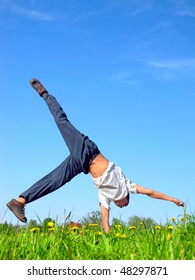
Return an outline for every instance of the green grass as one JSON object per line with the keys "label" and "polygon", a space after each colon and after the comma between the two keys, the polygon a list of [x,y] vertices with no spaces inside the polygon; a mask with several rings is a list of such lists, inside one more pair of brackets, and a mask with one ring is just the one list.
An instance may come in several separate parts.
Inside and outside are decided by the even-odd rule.
{"label": "green grass", "polygon": [[3,260],[195,260],[195,216],[191,215],[190,215],[178,220],[172,219],[163,226],[155,226],[147,227],[142,223],[138,226],[126,226],[119,224],[113,226],[110,234],[106,235],[98,224],[90,224],[84,227],[71,227],[64,225],[60,225],[49,223],[46,227],[41,225],[35,228],[29,228],[20,226],[14,227],[8,224],[0,224],[0,259]]}

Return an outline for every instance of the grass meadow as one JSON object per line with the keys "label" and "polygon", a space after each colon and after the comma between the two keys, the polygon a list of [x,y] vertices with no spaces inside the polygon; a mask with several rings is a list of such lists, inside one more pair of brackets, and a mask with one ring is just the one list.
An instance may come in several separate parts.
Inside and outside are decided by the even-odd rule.
{"label": "grass meadow", "polygon": [[129,226],[120,223],[113,225],[110,234],[106,235],[99,224],[88,224],[84,226],[77,224],[64,223],[60,225],[52,221],[48,221],[47,224],[34,227],[14,226],[10,224],[0,224],[0,259],[3,260],[195,260],[195,215],[185,215],[181,218],[172,218],[164,225],[153,225],[149,227],[142,222],[138,225],[133,225]]}

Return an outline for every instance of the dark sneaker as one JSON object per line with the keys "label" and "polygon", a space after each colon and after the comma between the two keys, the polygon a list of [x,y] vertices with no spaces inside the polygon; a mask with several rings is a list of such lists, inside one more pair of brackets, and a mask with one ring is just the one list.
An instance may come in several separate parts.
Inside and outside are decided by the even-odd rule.
{"label": "dark sneaker", "polygon": [[37,91],[40,96],[41,96],[45,93],[47,92],[47,91],[41,83],[40,81],[34,78],[30,80],[30,83],[33,88]]}
{"label": "dark sneaker", "polygon": [[25,216],[25,207],[24,207],[25,205],[20,202],[16,201],[18,200],[13,199],[5,205],[7,205],[7,206],[14,214],[19,220],[25,223],[27,223],[27,218]]}

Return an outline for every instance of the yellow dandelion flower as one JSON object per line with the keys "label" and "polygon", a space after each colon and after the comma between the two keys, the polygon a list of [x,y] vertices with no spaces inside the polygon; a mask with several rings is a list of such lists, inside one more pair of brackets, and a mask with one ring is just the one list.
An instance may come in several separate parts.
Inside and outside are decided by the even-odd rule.
{"label": "yellow dandelion flower", "polygon": [[55,231],[55,229],[56,228],[53,227],[49,228],[49,231]]}
{"label": "yellow dandelion flower", "polygon": [[91,224],[93,223],[89,224],[89,227],[97,227],[99,225],[97,224]]}
{"label": "yellow dandelion flower", "polygon": [[121,238],[127,238],[127,235],[126,234],[122,234]]}
{"label": "yellow dandelion flower", "polygon": [[155,229],[156,229],[160,230],[161,228],[161,226],[157,225],[156,227],[155,225]]}
{"label": "yellow dandelion flower", "polygon": [[180,219],[180,221],[188,220],[189,219],[189,215],[187,214],[185,214],[183,218],[182,216]]}
{"label": "yellow dandelion flower", "polygon": [[172,226],[168,226],[169,231],[170,230],[173,230],[175,228]]}
{"label": "yellow dandelion flower", "polygon": [[47,225],[49,225],[47,226],[53,228],[54,226],[54,222],[50,221],[50,223],[49,221]]}
{"label": "yellow dandelion flower", "polygon": [[136,226],[130,226],[129,229],[136,229]]}
{"label": "yellow dandelion flower", "polygon": [[100,231],[96,233],[97,235],[101,236],[102,235],[102,231],[101,233]]}
{"label": "yellow dandelion flower", "polygon": [[115,228],[121,228],[121,224],[117,224],[116,223]]}
{"label": "yellow dandelion flower", "polygon": [[120,233],[116,233],[115,236],[118,237],[120,236]]}
{"label": "yellow dandelion flower", "polygon": [[31,227],[30,232],[35,232],[40,230],[40,228],[32,228]]}
{"label": "yellow dandelion flower", "polygon": [[173,217],[169,219],[174,222],[175,221],[177,220],[175,219],[177,218]]}
{"label": "yellow dandelion flower", "polygon": [[71,229],[71,231],[75,231],[79,229],[79,227],[77,226],[73,226]]}

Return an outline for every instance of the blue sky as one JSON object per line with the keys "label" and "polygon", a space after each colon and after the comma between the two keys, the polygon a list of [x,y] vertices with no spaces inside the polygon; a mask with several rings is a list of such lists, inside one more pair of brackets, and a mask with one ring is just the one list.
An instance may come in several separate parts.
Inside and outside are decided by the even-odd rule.
{"label": "blue sky", "polygon": [[[97,143],[103,154],[122,168],[125,175],[134,182],[149,188],[155,189],[185,201],[187,205],[186,211],[191,214],[195,209],[195,188],[194,183],[195,151],[194,147],[195,139],[194,125],[195,115],[194,105],[195,101],[195,2],[188,0],[122,0],[104,1],[88,0],[76,1],[0,0],[1,64],[0,73],[1,77],[0,92],[1,97],[0,108],[1,144],[0,151],[1,186],[0,191],[0,218],[4,215],[6,208],[5,204],[52,170],[66,158],[68,151],[44,102],[29,85],[29,80],[33,77],[40,79],[50,92],[55,95],[75,126]],[[99,209],[97,191],[93,185],[90,175],[81,174],[59,190],[26,206],[28,219],[36,219],[37,215],[42,219],[50,216],[60,221],[72,210],[73,220],[77,221],[91,212]],[[159,222],[164,221],[168,218],[183,215],[183,209],[168,202],[156,200],[140,195],[132,195],[130,205],[122,210],[111,204],[111,218],[116,217],[126,221],[132,216],[150,217]],[[8,211],[3,220],[15,223],[17,219]]]}

